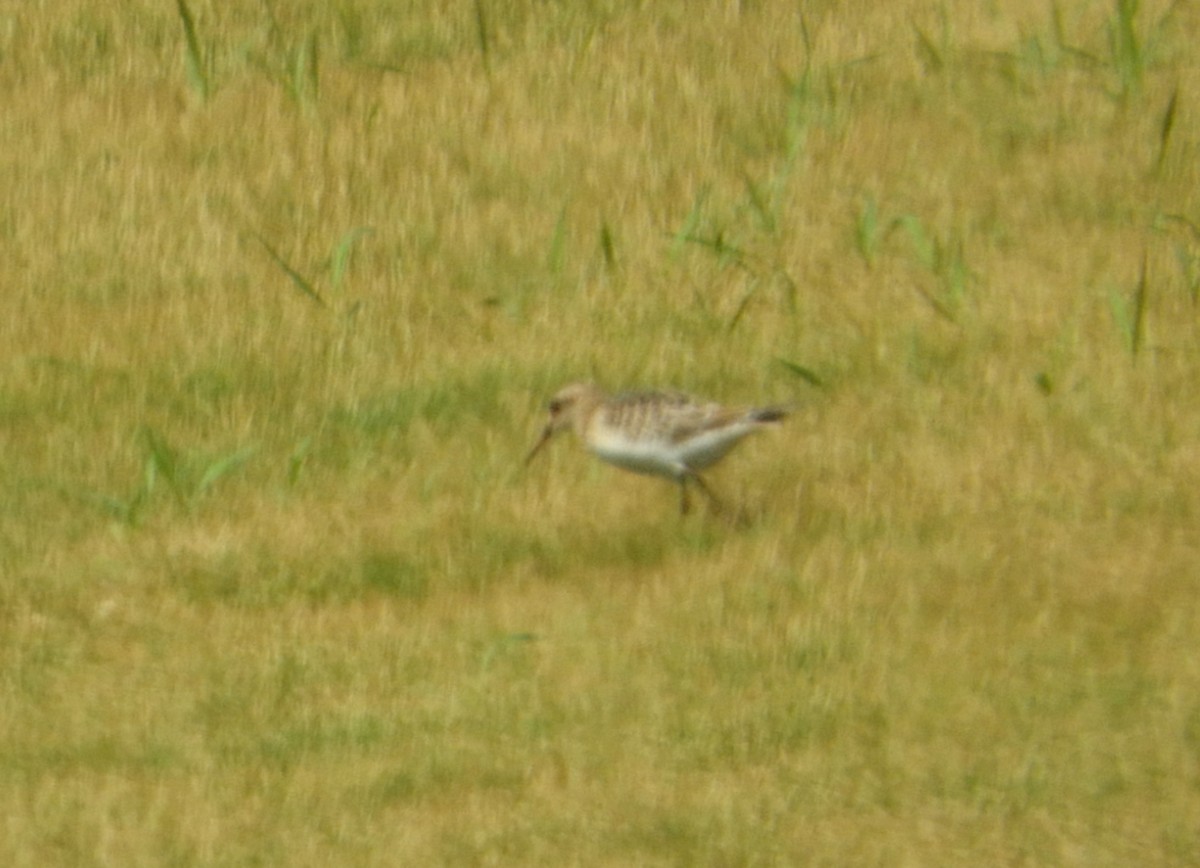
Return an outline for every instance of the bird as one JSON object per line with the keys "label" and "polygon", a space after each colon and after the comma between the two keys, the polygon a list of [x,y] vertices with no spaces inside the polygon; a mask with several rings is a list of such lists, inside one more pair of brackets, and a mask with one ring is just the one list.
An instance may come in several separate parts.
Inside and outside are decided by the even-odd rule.
{"label": "bird", "polygon": [[525,460],[526,467],[555,434],[570,428],[589,451],[604,461],[633,473],[663,477],[677,482],[680,487],[680,512],[686,516],[690,508],[688,485],[694,483],[719,513],[723,505],[699,472],[719,462],[746,435],[782,421],[790,411],[780,406],[730,408],[674,391],[630,391],[611,396],[593,383],[568,384],[553,395],[548,404],[549,418],[540,436]]}

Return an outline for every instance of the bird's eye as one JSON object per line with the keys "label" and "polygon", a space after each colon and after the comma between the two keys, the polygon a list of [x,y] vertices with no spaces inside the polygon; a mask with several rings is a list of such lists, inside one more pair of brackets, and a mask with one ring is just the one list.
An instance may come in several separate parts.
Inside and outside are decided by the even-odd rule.
{"label": "bird's eye", "polygon": [[554,399],[549,402],[548,407],[549,411],[553,414],[557,414],[563,409],[564,403],[558,399]]}

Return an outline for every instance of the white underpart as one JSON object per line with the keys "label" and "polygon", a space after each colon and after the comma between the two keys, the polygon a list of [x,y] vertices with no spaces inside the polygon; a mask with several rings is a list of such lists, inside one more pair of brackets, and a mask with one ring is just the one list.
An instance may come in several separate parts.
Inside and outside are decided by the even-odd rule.
{"label": "white underpart", "polygon": [[680,450],[683,463],[694,470],[704,469],[725,456],[735,444],[745,436],[758,428],[762,424],[747,420],[738,420],[722,427],[703,432],[675,446]]}
{"label": "white underpart", "polygon": [[738,420],[722,427],[700,432],[685,440],[672,442],[665,438],[633,439],[612,428],[597,433],[589,444],[590,450],[602,460],[632,472],[666,477],[677,480],[687,476],[689,472],[704,469],[722,458],[736,443],[761,424],[750,420]]}

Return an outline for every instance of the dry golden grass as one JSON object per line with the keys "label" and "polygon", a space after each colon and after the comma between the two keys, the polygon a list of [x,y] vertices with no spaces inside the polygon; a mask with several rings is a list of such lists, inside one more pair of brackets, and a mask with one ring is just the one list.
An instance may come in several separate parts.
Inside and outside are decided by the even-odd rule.
{"label": "dry golden grass", "polygon": [[[1197,292],[1200,288],[1200,78],[1192,58],[1200,17],[1189,3],[1144,2],[1126,27],[1129,4],[1063,0],[1056,20],[1042,4],[790,3],[188,3],[199,55],[189,78],[184,23],[171,3],[62,1],[0,12],[2,282],[10,315],[0,320],[0,853],[4,864],[663,864],[1144,865],[1200,862],[1200,542]],[[587,376],[610,386],[671,385],[723,400],[796,403],[789,426],[743,445],[713,480],[751,519],[743,529],[676,513],[672,486],[617,473],[561,443],[526,472],[519,466],[554,387]]]}

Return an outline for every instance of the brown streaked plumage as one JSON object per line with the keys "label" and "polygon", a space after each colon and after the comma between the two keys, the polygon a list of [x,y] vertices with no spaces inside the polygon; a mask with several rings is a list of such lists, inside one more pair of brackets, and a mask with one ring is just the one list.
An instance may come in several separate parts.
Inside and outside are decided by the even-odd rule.
{"label": "brown streaked plumage", "polygon": [[745,435],[783,419],[788,411],[779,407],[749,408],[728,408],[675,392],[649,391],[624,393],[611,397],[591,383],[577,383],[562,388],[549,402],[549,419],[540,437],[526,458],[527,464],[557,432],[571,428],[593,455],[631,472],[665,477],[680,483],[681,512],[689,511],[688,482],[694,482],[717,507],[721,504],[698,472],[720,461]]}

